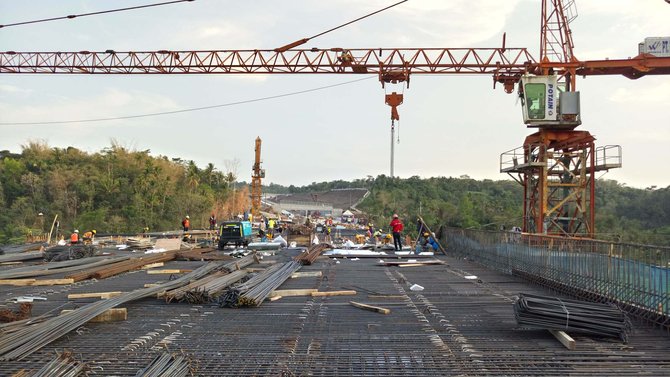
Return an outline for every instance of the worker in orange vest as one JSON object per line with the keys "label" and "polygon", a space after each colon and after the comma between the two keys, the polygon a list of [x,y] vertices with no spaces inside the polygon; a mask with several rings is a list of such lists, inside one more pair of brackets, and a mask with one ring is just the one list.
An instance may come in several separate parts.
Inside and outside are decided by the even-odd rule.
{"label": "worker in orange vest", "polygon": [[70,239],[70,244],[74,245],[79,243],[79,232],[80,231],[76,230],[71,234]]}
{"label": "worker in orange vest", "polygon": [[185,232],[189,230],[190,226],[190,218],[188,215],[183,219],[182,224],[184,233]]}

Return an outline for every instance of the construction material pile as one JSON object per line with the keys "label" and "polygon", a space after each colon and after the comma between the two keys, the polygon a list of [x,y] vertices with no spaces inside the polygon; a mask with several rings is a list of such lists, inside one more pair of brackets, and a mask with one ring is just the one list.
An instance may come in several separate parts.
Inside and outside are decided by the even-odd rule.
{"label": "construction material pile", "polygon": [[96,254],[96,250],[94,246],[90,245],[74,245],[70,246],[54,246],[49,248],[44,251],[44,259],[46,262],[55,261],[62,261],[80,259],[94,256]]}
{"label": "construction material pile", "polygon": [[72,377],[88,375],[86,372],[88,369],[87,365],[77,360],[73,357],[71,352],[67,351],[56,355],[58,356],[45,365],[39,370],[33,374],[25,375],[32,377],[43,377],[66,376],[72,376]]}
{"label": "construction material pile", "polygon": [[264,299],[274,290],[286,281],[295,272],[300,269],[302,265],[296,261],[289,261],[289,262],[273,265],[262,272],[243,283],[229,289],[219,297],[218,301],[219,307],[260,306]]}
{"label": "construction material pile", "polygon": [[132,250],[137,250],[152,249],[154,245],[150,238],[137,238],[131,237],[126,240],[126,245]]}
{"label": "construction material pile", "polygon": [[633,326],[630,321],[621,310],[612,304],[605,304],[541,296],[521,293],[514,303],[514,311],[517,322],[521,327],[540,329],[555,330],[601,336],[619,338],[626,342]]}
{"label": "construction material pile", "polygon": [[249,256],[227,263],[222,266],[223,271],[219,271],[192,282],[185,286],[165,292],[162,296],[167,302],[175,301],[186,302],[192,304],[202,304],[216,301],[222,291],[247,275],[247,271],[242,271],[241,269],[257,261],[255,254]]}
{"label": "construction material pile", "polygon": [[136,258],[131,258],[114,263],[80,271],[64,276],[72,279],[76,282],[91,278],[102,279],[129,271],[139,269],[143,266],[148,264],[171,261],[176,258],[177,252],[175,251],[156,254],[152,254]]}
{"label": "construction material pile", "polygon": [[177,288],[186,285],[192,281],[203,277],[222,268],[222,263],[211,262],[177,279],[153,287],[135,290],[109,299],[97,301],[83,306],[70,312],[48,319],[43,322],[30,326],[22,328],[14,332],[0,337],[0,361],[15,360],[20,360],[35,352],[53,341],[63,336],[104,312],[125,303],[144,298],[154,296],[158,293]]}
{"label": "construction material pile", "polygon": [[308,226],[300,224],[289,224],[288,226],[288,230],[290,235],[297,235],[308,236],[312,233],[311,232],[312,229]]}
{"label": "construction material pile", "polygon": [[307,251],[295,257],[294,260],[304,265],[311,265],[318,257],[325,250],[333,247],[328,244],[317,244],[309,247]]}
{"label": "construction material pile", "polygon": [[185,355],[175,355],[165,352],[153,359],[151,363],[145,368],[139,371],[134,377],[183,377],[192,375],[191,362]]}

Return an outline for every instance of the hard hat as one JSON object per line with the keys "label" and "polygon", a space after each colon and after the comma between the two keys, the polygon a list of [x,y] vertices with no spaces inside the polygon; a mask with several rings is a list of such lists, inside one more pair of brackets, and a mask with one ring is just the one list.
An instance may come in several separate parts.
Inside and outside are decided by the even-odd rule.
{"label": "hard hat", "polygon": [[425,232],[422,234],[426,237],[430,236],[431,235],[427,232]]}
{"label": "hard hat", "polygon": [[91,232],[94,234],[96,234],[97,233],[95,229],[94,228]]}
{"label": "hard hat", "polygon": [[79,230],[74,229],[76,230],[73,232],[78,233],[79,233]]}
{"label": "hard hat", "polygon": [[398,216],[399,215],[395,214],[394,213],[393,218],[398,218]]}
{"label": "hard hat", "polygon": [[190,218],[187,214],[186,218],[189,219]]}

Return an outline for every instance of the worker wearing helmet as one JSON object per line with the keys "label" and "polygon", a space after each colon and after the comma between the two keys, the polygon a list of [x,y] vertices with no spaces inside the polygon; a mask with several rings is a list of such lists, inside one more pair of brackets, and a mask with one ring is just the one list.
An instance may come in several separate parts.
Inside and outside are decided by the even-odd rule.
{"label": "worker wearing helmet", "polygon": [[181,225],[182,223],[183,231],[185,232],[189,230],[190,226],[190,218],[187,214],[184,219],[183,218]]}
{"label": "worker wearing helmet", "polygon": [[70,238],[70,244],[73,245],[77,244],[80,242],[79,235],[79,231],[75,229]]}
{"label": "worker wearing helmet", "polygon": [[398,215],[394,213],[393,219],[389,225],[390,225],[392,231],[394,244],[394,250],[398,251],[402,250],[401,233],[404,227],[403,223],[399,219]]}
{"label": "worker wearing helmet", "polygon": [[82,237],[83,241],[84,244],[89,245],[93,243],[93,240],[97,232],[94,228],[93,230],[85,232]]}

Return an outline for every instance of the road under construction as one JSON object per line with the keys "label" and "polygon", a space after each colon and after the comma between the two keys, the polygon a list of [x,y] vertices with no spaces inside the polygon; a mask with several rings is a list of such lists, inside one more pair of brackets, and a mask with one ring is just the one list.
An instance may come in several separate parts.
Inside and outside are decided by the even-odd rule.
{"label": "road under construction", "polygon": [[[54,359],[83,369],[92,375],[134,376],[161,357],[166,357],[163,375],[174,375],[181,366],[198,376],[281,376],[548,375],[669,375],[668,268],[657,264],[670,262],[670,250],[644,250],[631,245],[586,243],[554,237],[449,229],[441,241],[448,245],[446,254],[420,258],[411,256],[327,256],[327,245],[310,246],[311,256],[298,247],[234,258],[208,248],[148,254],[135,253],[109,246],[102,248],[109,255],[55,263],[47,277],[46,265],[26,260],[20,265],[2,263],[0,274],[5,308],[11,300],[32,303],[31,317],[0,326],[0,375],[30,375],[40,368],[55,375]],[[620,336],[606,337],[572,331],[583,313],[564,316],[560,328],[565,330],[560,338],[545,329],[528,328],[517,323],[514,305],[521,295],[539,295],[554,300],[617,303],[630,322]],[[231,302],[230,292],[214,298],[216,292],[247,275],[261,281],[249,296],[262,301],[231,299],[238,307],[224,307]],[[628,276],[612,277],[623,270]],[[207,285],[194,285],[201,279]]]}

